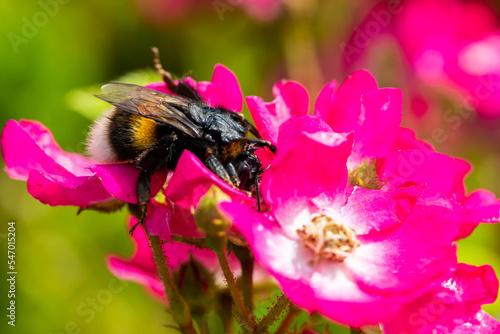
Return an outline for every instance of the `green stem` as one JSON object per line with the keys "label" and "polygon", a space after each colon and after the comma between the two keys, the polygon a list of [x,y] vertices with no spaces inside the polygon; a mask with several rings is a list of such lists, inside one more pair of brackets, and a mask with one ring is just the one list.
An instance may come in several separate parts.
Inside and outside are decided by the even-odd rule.
{"label": "green stem", "polygon": [[153,254],[154,260],[161,280],[162,280],[169,303],[169,311],[179,326],[179,330],[183,333],[193,334],[197,333],[193,326],[190,310],[188,305],[184,298],[180,294],[176,286],[172,275],[169,269],[168,269],[162,247],[162,243],[159,237],[151,235],[146,231]]}
{"label": "green stem", "polygon": [[250,250],[246,247],[233,245],[233,252],[239,261],[241,265],[242,270],[241,283],[243,294],[243,298],[249,312],[253,313],[254,306],[253,301],[253,278],[254,262],[254,258]]}
{"label": "green stem", "polygon": [[287,333],[288,330],[297,317],[301,314],[301,309],[292,304],[290,310],[283,321],[280,325],[280,326],[275,333],[276,334],[283,334]]}
{"label": "green stem", "polygon": [[216,252],[219,261],[223,272],[227,282],[229,290],[235,306],[235,309],[239,316],[242,320],[246,329],[252,331],[255,327],[255,321],[253,318],[252,314],[249,313],[245,307],[242,297],[241,297],[233,275],[230,269],[226,253],[225,250],[221,252]]}
{"label": "green stem", "polygon": [[257,325],[255,331],[256,333],[267,332],[267,329],[281,316],[283,312],[291,303],[287,297],[283,294],[282,294],[269,312]]}
{"label": "green stem", "polygon": [[355,328],[351,327],[350,329],[350,333],[353,334],[364,334],[362,330],[358,328]]}

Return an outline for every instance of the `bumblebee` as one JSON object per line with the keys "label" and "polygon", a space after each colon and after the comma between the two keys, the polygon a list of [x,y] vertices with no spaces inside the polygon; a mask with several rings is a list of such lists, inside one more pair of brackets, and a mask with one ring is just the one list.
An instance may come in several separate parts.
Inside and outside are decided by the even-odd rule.
{"label": "bumblebee", "polygon": [[[198,157],[213,173],[233,187],[256,194],[260,212],[260,200],[258,187],[259,177],[263,171],[260,161],[254,152],[259,147],[267,147],[274,152],[276,148],[269,142],[262,140],[256,129],[239,113],[220,107],[215,108],[208,105],[193,88],[182,80],[175,82],[170,74],[163,69],[159,60],[158,50],[153,47],[155,66],[167,86],[175,95],[171,95],[137,85],[118,83],[107,84],[102,87],[103,94],[95,96],[109,103],[115,107],[107,111],[92,125],[87,144],[87,152],[96,161],[108,163],[133,163],[138,170],[137,195],[141,211],[141,218],[138,224],[144,221],[149,201],[151,176],[155,172],[162,169],[174,170],[183,151],[188,150]],[[248,138],[249,131],[256,138]]]}

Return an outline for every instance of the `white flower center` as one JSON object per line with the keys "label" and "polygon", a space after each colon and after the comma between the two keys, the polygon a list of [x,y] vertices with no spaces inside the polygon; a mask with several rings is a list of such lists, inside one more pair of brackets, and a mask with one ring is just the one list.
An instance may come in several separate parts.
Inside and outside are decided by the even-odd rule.
{"label": "white flower center", "polygon": [[314,251],[316,263],[322,260],[330,260],[336,262],[343,262],[356,248],[360,246],[360,242],[356,237],[355,231],[351,228],[338,223],[334,220],[323,214],[312,217],[311,223],[307,225],[303,225],[302,229],[297,229],[298,234],[302,240],[304,245]]}

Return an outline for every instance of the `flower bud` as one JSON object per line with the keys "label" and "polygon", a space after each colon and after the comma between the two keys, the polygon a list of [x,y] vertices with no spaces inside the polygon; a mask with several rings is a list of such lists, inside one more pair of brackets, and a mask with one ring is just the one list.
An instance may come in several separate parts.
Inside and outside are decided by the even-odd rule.
{"label": "flower bud", "polygon": [[230,201],[230,197],[223,192],[217,186],[212,186],[201,199],[196,210],[193,214],[195,219],[196,224],[201,231],[205,233],[207,243],[209,248],[217,252],[224,251],[227,241],[226,233],[232,225],[230,221],[220,212],[217,206],[220,202]]}

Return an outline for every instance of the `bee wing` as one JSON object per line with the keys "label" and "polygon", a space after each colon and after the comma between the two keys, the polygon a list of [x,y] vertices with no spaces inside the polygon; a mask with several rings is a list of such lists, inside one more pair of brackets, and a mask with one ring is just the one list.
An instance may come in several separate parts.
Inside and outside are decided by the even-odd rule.
{"label": "bee wing", "polygon": [[107,84],[102,87],[103,94],[95,95],[98,98],[124,111],[152,119],[160,123],[167,124],[195,138],[200,138],[202,134],[200,130],[180,109],[188,109],[188,103],[183,99],[160,92],[155,90],[132,84],[113,83]]}

